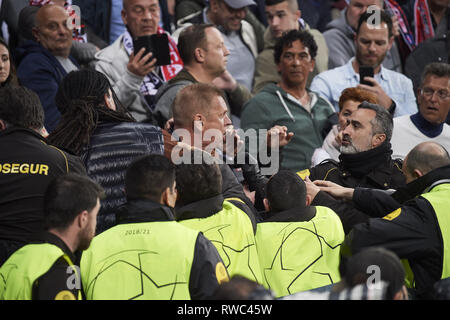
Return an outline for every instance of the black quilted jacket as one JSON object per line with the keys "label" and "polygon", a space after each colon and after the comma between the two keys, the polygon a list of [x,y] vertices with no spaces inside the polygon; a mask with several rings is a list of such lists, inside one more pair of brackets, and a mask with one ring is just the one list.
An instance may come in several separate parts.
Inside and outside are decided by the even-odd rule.
{"label": "black quilted jacket", "polygon": [[106,198],[101,202],[101,208],[97,220],[97,234],[115,225],[116,218],[115,216],[117,208],[126,202],[124,183],[125,175],[127,168],[135,158],[148,154],[164,154],[163,137],[160,128],[154,126],[146,123],[126,122],[120,123],[101,123],[95,130],[90,140],[89,146],[84,149],[82,156],[88,175],[105,189]]}

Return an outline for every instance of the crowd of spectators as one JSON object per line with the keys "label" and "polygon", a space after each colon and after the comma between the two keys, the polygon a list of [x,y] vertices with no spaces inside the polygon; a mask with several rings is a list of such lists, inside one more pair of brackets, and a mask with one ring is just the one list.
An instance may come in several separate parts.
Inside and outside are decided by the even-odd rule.
{"label": "crowd of spectators", "polygon": [[[0,299],[370,299],[445,299],[449,297],[450,259],[450,0],[9,0],[0,0],[0,149],[0,228]],[[67,287],[73,272],[79,285]],[[168,63],[159,63],[160,53],[168,56]],[[139,42],[148,44],[135,51]]]}

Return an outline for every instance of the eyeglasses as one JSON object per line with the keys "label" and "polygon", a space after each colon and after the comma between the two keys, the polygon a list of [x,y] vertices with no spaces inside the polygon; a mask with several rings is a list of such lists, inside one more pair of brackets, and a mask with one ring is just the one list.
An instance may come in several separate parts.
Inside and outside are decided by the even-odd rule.
{"label": "eyeglasses", "polygon": [[436,92],[438,97],[443,100],[444,100],[448,97],[450,97],[450,95],[448,91],[444,89],[437,90],[437,91],[430,88],[424,88],[422,89],[421,90],[421,94],[426,97],[429,98],[431,98],[434,94]]}

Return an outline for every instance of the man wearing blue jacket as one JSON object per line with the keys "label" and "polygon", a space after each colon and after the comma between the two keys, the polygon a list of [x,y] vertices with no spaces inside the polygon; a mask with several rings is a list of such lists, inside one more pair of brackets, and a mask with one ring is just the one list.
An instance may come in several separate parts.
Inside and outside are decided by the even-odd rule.
{"label": "man wearing blue jacket", "polygon": [[22,47],[18,48],[18,77],[22,85],[34,91],[38,94],[45,111],[45,126],[48,132],[53,131],[59,120],[60,114],[55,104],[54,99],[60,82],[66,74],[71,71],[79,69],[78,63],[69,55],[72,44],[72,30],[67,27],[68,15],[64,8],[56,5],[47,5],[40,8],[36,15],[36,24],[33,28],[32,32],[36,41],[28,40]]}

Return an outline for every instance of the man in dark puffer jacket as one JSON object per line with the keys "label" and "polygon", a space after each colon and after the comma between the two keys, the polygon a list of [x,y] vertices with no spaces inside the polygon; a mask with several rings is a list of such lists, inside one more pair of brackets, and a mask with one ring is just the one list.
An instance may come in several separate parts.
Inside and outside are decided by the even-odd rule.
{"label": "man in dark puffer jacket", "polygon": [[117,208],[126,201],[124,189],[124,180],[126,169],[133,160],[139,156],[153,153],[162,154],[164,150],[161,129],[146,123],[137,123],[128,113],[117,98],[106,77],[99,72],[91,70],[82,70],[71,73],[65,77],[60,86],[55,99],[62,116],[60,123],[48,139],[53,143],[58,146],[69,150],[82,157],[87,170],[88,175],[105,189],[106,198],[101,202],[102,206],[97,219],[97,234],[115,225]]}

